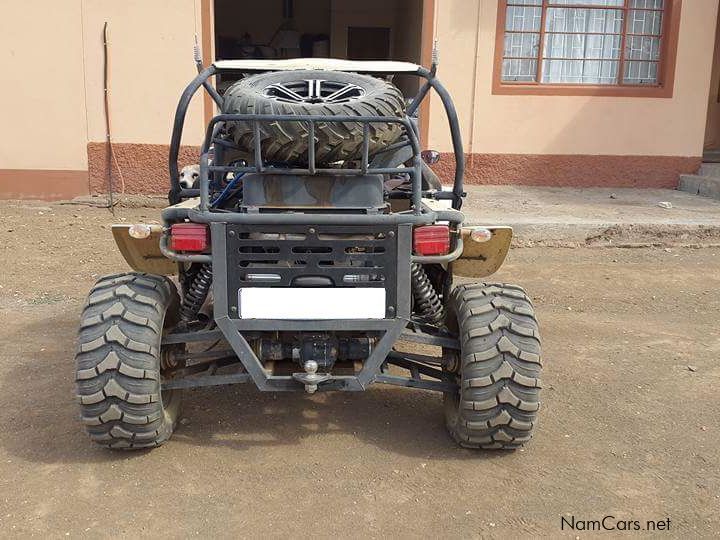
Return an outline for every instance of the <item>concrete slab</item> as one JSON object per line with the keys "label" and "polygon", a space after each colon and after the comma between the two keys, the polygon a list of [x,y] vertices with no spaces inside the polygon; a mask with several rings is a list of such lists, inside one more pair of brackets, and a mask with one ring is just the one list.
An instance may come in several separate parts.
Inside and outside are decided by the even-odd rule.
{"label": "concrete slab", "polygon": [[[491,224],[514,226],[517,245],[541,244],[546,245],[712,245],[720,243],[720,201],[695,196],[676,190],[616,188],[564,188],[509,186],[467,186],[468,195],[463,207],[467,223],[472,225]],[[670,204],[670,209],[659,206],[660,202]]]}
{"label": "concrete slab", "polygon": [[678,189],[693,195],[698,195],[702,197],[707,197],[720,200],[720,177],[715,177],[703,175],[681,175],[680,178]]}
{"label": "concrete slab", "polygon": [[720,178],[720,163],[712,162],[707,162],[702,164],[701,165],[697,175],[708,177]]}

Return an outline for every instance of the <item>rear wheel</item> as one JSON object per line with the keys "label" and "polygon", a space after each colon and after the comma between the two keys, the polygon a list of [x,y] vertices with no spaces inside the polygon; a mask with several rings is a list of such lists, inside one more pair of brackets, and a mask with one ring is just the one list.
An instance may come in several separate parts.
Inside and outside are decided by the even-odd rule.
{"label": "rear wheel", "polygon": [[530,440],[537,421],[539,402],[541,363],[541,348],[537,322],[532,304],[522,287],[504,284],[474,284],[459,286],[453,291],[449,308],[450,326],[457,327],[461,348],[455,368],[449,376],[457,381],[460,391],[443,396],[447,428],[455,440],[463,447],[489,449],[516,449]]}
{"label": "rear wheel", "polygon": [[181,390],[161,392],[161,383],[164,370],[172,362],[170,354],[174,349],[160,346],[163,332],[178,322],[179,300],[175,285],[165,277],[136,273],[129,273],[103,277],[93,287],[82,315],[76,359],[76,385],[82,420],[91,439],[100,445],[112,448],[134,449],[158,446],[170,438],[180,413]]}

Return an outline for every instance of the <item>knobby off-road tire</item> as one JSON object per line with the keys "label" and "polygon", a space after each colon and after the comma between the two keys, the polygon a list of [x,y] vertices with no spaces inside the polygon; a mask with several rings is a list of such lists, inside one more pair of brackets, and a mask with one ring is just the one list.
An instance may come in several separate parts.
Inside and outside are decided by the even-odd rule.
{"label": "knobby off-road tire", "polygon": [[522,288],[505,284],[471,284],[457,287],[452,294],[449,313],[451,327],[456,324],[461,345],[457,378],[460,389],[458,393],[444,395],[444,404],[447,428],[455,440],[463,447],[489,449],[516,449],[530,440],[536,423],[539,406],[541,363],[541,344],[532,303]]}
{"label": "knobby off-road tire", "polygon": [[[385,116],[403,118],[405,109],[403,96],[399,89],[386,80],[353,73],[305,70],[307,71],[273,72],[254,75],[240,80],[228,88],[224,96],[223,112],[235,114],[268,114],[338,116]],[[260,127],[262,154],[265,161],[302,165],[307,164],[309,132],[307,122],[261,122]],[[329,123],[318,122],[315,129],[316,149],[316,163],[321,164],[362,158],[363,125],[357,122]],[[398,123],[371,123],[369,127],[369,152],[371,156],[381,149],[397,141],[403,130]],[[312,102],[304,88],[308,81],[322,81],[332,91],[332,85],[353,85],[360,89],[354,93],[340,95],[338,101]],[[253,133],[253,122],[229,122],[232,138],[240,148],[254,156]],[[297,95],[309,100],[299,100],[291,95],[276,91],[277,84],[297,91]]]}
{"label": "knobby off-road tire", "polygon": [[97,281],[90,293],[82,314],[76,359],[76,385],[82,420],[91,439],[98,444],[112,448],[135,449],[158,446],[171,436],[180,411],[181,390],[161,392],[161,354],[162,330],[177,323],[179,300],[175,285],[166,277],[137,273],[128,273],[104,277]]}

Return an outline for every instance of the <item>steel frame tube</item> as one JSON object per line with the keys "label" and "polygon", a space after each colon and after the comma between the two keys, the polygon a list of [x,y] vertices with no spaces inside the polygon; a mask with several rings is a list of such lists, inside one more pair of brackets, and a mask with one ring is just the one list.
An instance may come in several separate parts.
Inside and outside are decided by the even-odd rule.
{"label": "steel frame tube", "polygon": [[434,75],[433,71],[422,68],[418,71],[418,75],[426,78],[428,82],[437,93],[441,100],[445,109],[448,120],[456,163],[453,190],[455,197],[453,204],[453,208],[460,210],[462,203],[462,198],[465,196],[463,182],[464,182],[465,158],[457,111],[450,95],[447,90]]}
{"label": "steel frame tube", "polygon": [[178,162],[180,147],[186,114],[192,98],[199,88],[212,76],[219,72],[214,65],[211,65],[196,76],[185,89],[182,94],[178,103],[174,119],[169,151],[169,171],[171,186],[169,197],[171,204],[179,202],[178,196],[181,191],[181,187],[179,183],[179,174]]}
{"label": "steel frame tube", "polygon": [[[453,208],[457,210],[461,209],[464,192],[463,182],[465,166],[465,159],[457,112],[448,91],[435,76],[434,71],[423,68],[419,68],[416,75],[427,80],[410,106],[410,111],[414,112],[431,88],[437,92],[445,109],[448,120],[455,157],[455,170],[453,190],[454,198],[452,204]],[[178,202],[183,191],[179,184],[179,178],[178,159],[184,123],[188,108],[192,98],[199,88],[208,83],[208,79],[216,74],[238,70],[226,69],[219,69],[215,65],[211,65],[196,76],[182,93],[176,111],[170,144],[169,159],[169,168],[171,187],[169,194],[170,203],[174,204]],[[413,197],[413,203],[417,213],[419,205],[417,201],[420,197]],[[256,158],[257,160],[259,142],[256,136]],[[291,116],[290,120],[300,120],[300,117]],[[262,173],[262,163],[256,163]],[[358,121],[357,117],[345,121]],[[418,165],[416,161],[413,166],[418,170]],[[214,119],[220,117],[225,115],[218,115]],[[395,117],[394,121],[400,120]]]}
{"label": "steel frame tube", "polygon": [[161,237],[159,243],[160,250],[163,255],[169,259],[179,262],[204,263],[211,263],[212,259],[211,255],[201,254],[181,254],[169,248],[168,235],[165,231]]}
{"label": "steel frame tube", "polygon": [[461,236],[459,234],[456,239],[455,248],[449,253],[444,255],[426,256],[412,255],[410,260],[414,263],[425,264],[447,264],[459,258],[462,254],[464,247],[464,243]]}
{"label": "steel frame tube", "polygon": [[372,214],[290,213],[265,214],[261,213],[224,213],[198,210],[194,208],[178,207],[168,207],[161,212],[165,222],[169,223],[184,219],[199,223],[225,223],[290,225],[294,224],[319,225],[388,225],[401,224],[424,225],[433,223],[437,221],[446,221],[456,224],[461,224],[465,219],[461,212],[453,210],[434,211],[425,209],[418,215],[412,213]]}

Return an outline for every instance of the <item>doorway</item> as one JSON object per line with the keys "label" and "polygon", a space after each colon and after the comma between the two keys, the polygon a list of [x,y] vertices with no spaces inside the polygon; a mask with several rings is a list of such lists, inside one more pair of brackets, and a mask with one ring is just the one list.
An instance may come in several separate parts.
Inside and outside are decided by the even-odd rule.
{"label": "doorway", "polygon": [[[430,16],[427,0],[297,0],[214,0],[214,43],[216,59],[233,59],[252,58],[269,59],[311,57],[327,57],[364,60],[394,60],[422,63],[424,50],[422,37],[424,16]],[[419,82],[416,77],[398,77],[395,82],[407,97],[416,94]],[[218,81],[218,89],[222,93],[235,79],[225,77]]]}
{"label": "doorway", "polygon": [[353,27],[348,27],[347,46],[347,57],[351,60],[391,60],[391,29],[387,27]]}

